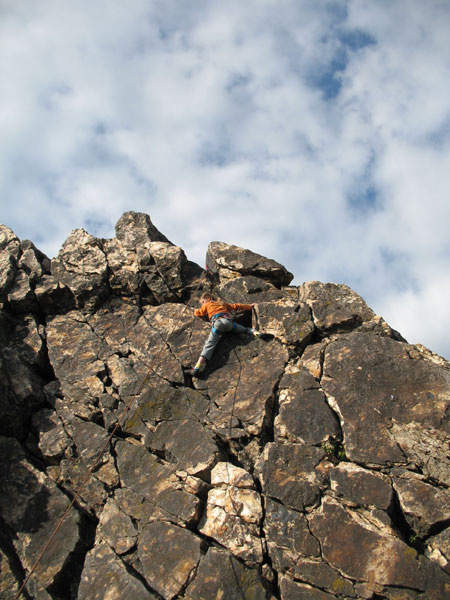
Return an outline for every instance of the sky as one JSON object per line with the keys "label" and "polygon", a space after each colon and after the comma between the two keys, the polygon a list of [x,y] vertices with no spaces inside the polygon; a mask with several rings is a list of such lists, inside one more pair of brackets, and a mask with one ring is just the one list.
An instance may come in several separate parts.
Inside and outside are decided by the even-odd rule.
{"label": "sky", "polygon": [[72,230],[79,227],[98,237],[113,238],[115,224],[126,210],[148,213],[156,227],[202,267],[210,240],[243,246],[280,262],[295,275],[294,284],[314,280],[347,284],[411,343],[420,343],[450,360],[450,200],[450,1],[444,0],[129,0],[0,0],[0,223],[9,226],[20,239],[29,239],[52,259]]}

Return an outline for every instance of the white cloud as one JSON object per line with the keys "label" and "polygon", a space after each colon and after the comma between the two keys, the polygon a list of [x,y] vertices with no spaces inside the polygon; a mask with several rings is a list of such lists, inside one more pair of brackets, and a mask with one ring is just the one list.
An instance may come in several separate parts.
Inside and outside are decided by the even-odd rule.
{"label": "white cloud", "polygon": [[145,210],[167,237],[184,248],[189,258],[203,264],[207,242],[217,239],[244,246],[283,262],[297,276],[296,281],[315,279],[348,283],[403,334],[450,357],[445,331],[450,325],[445,309],[449,211],[446,190],[449,186],[450,111],[448,107],[450,58],[450,8],[447,2],[411,0],[407,2],[355,0],[318,3],[311,0],[174,2],[49,1],[39,2],[2,2],[0,26],[0,75],[7,84],[0,100],[1,221],[53,256],[72,228],[83,226],[100,237],[113,236],[113,225],[125,210]]}

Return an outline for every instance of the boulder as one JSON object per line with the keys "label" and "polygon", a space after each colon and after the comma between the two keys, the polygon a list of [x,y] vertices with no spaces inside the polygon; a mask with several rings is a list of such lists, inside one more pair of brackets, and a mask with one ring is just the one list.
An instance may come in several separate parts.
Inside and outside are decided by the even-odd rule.
{"label": "boulder", "polygon": [[2,300],[6,295],[11,285],[14,280],[17,269],[17,264],[20,254],[20,241],[11,229],[3,225],[0,225],[0,300]]}
{"label": "boulder", "polygon": [[138,247],[143,245],[147,242],[161,242],[170,243],[168,239],[154,226],[149,215],[132,211],[128,211],[123,214],[115,226],[116,236],[126,250],[134,250]]}
{"label": "boulder", "polygon": [[69,288],[75,299],[78,308],[90,311],[95,310],[109,294],[108,279],[108,265],[101,240],[94,237],[81,228],[72,231],[64,243],[56,258],[51,261],[51,273],[56,280]]}
{"label": "boulder", "polygon": [[222,283],[240,276],[253,276],[279,287],[287,285],[292,281],[293,275],[286,270],[284,266],[273,260],[264,257],[249,250],[221,242],[216,241],[209,244],[206,256],[206,264],[210,272],[219,278],[220,283]]}
{"label": "boulder", "polygon": [[227,280],[217,288],[218,295],[227,302],[232,303],[248,303],[273,302],[283,298],[283,292],[274,285],[255,276],[249,275]]}

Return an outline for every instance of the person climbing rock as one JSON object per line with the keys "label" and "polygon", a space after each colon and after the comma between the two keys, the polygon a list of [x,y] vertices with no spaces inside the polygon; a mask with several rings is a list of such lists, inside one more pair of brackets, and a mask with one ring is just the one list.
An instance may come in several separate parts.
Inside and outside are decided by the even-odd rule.
{"label": "person climbing rock", "polygon": [[200,299],[201,307],[195,310],[194,314],[198,317],[207,317],[212,325],[211,331],[205,343],[200,356],[195,366],[187,372],[192,376],[196,376],[203,371],[207,363],[210,359],[223,333],[227,332],[238,333],[244,333],[256,337],[264,337],[261,332],[249,327],[245,327],[233,321],[230,312],[240,310],[251,310],[255,304],[227,303],[221,300],[215,300],[212,295],[208,293],[204,293]]}

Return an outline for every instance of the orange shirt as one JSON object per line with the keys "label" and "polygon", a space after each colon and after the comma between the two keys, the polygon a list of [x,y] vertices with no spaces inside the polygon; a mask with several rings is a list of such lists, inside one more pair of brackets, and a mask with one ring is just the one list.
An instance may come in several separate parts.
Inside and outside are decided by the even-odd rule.
{"label": "orange shirt", "polygon": [[222,301],[210,301],[205,303],[198,309],[194,311],[195,316],[201,317],[208,316],[208,319],[210,319],[216,314],[224,312],[229,312],[237,310],[252,310],[252,304],[246,304],[234,303],[230,304]]}

